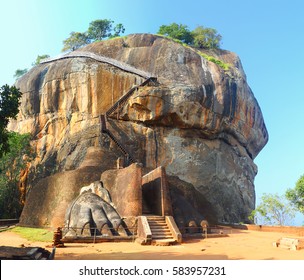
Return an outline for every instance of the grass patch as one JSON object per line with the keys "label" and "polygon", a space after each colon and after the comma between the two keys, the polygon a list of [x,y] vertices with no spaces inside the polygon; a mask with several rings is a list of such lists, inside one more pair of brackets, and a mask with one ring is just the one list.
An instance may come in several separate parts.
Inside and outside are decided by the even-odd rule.
{"label": "grass patch", "polygon": [[229,71],[230,67],[230,64],[224,62],[215,58],[216,57],[210,56],[208,55],[199,51],[197,51],[198,54],[203,57],[209,61],[210,61],[216,64],[220,67],[225,71]]}
{"label": "grass patch", "polygon": [[220,67],[225,71],[229,71],[231,66],[231,65],[220,60],[212,56],[206,54],[192,47],[194,46],[190,45],[189,45],[185,43],[180,40],[173,38],[169,37],[171,36],[160,35],[162,34],[158,34],[156,35],[165,38],[166,38],[182,45],[185,47],[189,48],[193,51],[195,52],[209,61],[214,63],[218,65]]}
{"label": "grass patch", "polygon": [[46,229],[36,228],[20,227],[16,227],[12,229],[11,230],[11,231],[18,234],[24,238],[30,241],[47,242],[52,242],[53,238],[53,232],[50,231]]}

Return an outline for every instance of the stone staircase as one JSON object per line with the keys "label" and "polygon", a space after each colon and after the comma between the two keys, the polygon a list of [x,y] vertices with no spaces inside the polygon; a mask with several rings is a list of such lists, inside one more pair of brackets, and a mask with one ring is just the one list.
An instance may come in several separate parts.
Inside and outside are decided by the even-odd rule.
{"label": "stone staircase", "polygon": [[149,226],[152,234],[152,245],[161,245],[166,246],[171,245],[176,243],[176,239],[173,236],[167,224],[164,216],[146,216],[148,221]]}

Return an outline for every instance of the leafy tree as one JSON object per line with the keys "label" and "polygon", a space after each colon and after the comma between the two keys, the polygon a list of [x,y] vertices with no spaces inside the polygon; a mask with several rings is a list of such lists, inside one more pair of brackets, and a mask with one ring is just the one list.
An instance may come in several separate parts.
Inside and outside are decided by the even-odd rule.
{"label": "leafy tree", "polygon": [[28,72],[28,69],[18,69],[15,71],[14,78],[17,80],[18,79],[22,76]]}
{"label": "leafy tree", "polygon": [[160,26],[158,33],[158,34],[167,36],[174,39],[177,39],[183,42],[183,43],[190,44],[193,42],[193,38],[191,33],[189,30],[187,25],[173,23],[169,25],[164,25]]}
{"label": "leafy tree", "polygon": [[255,210],[253,210],[249,218],[249,219],[254,220],[254,218],[258,219],[258,223],[262,224],[279,225],[285,225],[291,222],[291,221],[295,216],[295,211],[293,207],[289,205],[284,196],[280,196],[277,194],[266,194],[264,193],[261,198],[261,203],[257,206]]}
{"label": "leafy tree", "polygon": [[217,30],[212,28],[205,28],[202,26],[198,26],[197,28],[192,31],[193,41],[194,46],[200,48],[208,48],[210,49],[219,48],[222,37],[220,34],[218,34]]}
{"label": "leafy tree", "polygon": [[8,151],[9,151],[8,135],[7,126],[10,118],[16,118],[17,114],[18,114],[19,110],[18,108],[20,104],[20,100],[22,93],[14,86],[11,87],[7,85],[5,85],[0,88],[0,159],[4,153]]}
{"label": "leafy tree", "polygon": [[125,32],[125,28],[124,28],[123,24],[120,23],[118,24],[114,27],[114,34],[110,36],[111,38],[118,37]]}
{"label": "leafy tree", "polygon": [[104,19],[102,20],[96,20],[91,22],[88,29],[88,36],[92,41],[103,40],[103,39],[111,36],[112,34],[111,35],[113,21],[112,20]]}
{"label": "leafy tree", "polygon": [[0,218],[18,218],[21,212],[23,205],[24,199],[22,196],[24,195],[23,191],[20,187],[20,176],[22,173],[21,171],[27,167],[27,163],[31,160],[33,155],[31,146],[30,145],[30,134],[24,134],[22,135],[15,132],[8,132],[8,144],[10,148],[9,151],[4,153],[0,159]]}
{"label": "leafy tree", "polygon": [[90,40],[87,34],[85,33],[75,32],[71,32],[70,35],[71,36],[63,41],[64,46],[62,50],[63,51],[73,51],[90,43]]}
{"label": "leafy tree", "polygon": [[38,55],[35,61],[35,62],[32,63],[32,66],[39,65],[41,61],[45,59],[50,57],[50,56],[46,54],[44,55]]}
{"label": "leafy tree", "polygon": [[304,214],[304,175],[302,175],[298,180],[296,183],[295,187],[292,189],[288,189],[286,192],[286,196],[289,201],[303,214]]}
{"label": "leafy tree", "polygon": [[[122,23],[116,25],[113,30],[113,25],[114,21],[106,19],[96,20],[91,22],[88,29],[86,33],[74,32],[70,32],[70,37],[63,41],[64,46],[62,51],[73,51],[90,43],[95,41],[99,41],[107,38],[111,38],[119,36],[126,31]],[[111,32],[114,31],[114,33]]]}
{"label": "leafy tree", "polygon": [[[113,28],[113,25],[114,21],[106,19],[101,19],[103,20],[96,20],[91,22],[88,29],[87,34],[91,41],[98,41],[102,40],[106,38],[111,38],[119,36],[126,31],[124,27],[123,24],[120,23],[115,26],[114,29]],[[113,35],[112,32],[113,30],[115,30],[114,31]]]}
{"label": "leafy tree", "polygon": [[158,34],[164,35],[174,39],[178,39],[184,43],[200,48],[219,48],[221,42],[222,36],[218,33],[216,29],[210,28],[204,28],[203,26],[199,26],[195,29],[193,31],[189,31],[188,26],[181,24],[173,23],[169,25],[162,25],[159,29]]}

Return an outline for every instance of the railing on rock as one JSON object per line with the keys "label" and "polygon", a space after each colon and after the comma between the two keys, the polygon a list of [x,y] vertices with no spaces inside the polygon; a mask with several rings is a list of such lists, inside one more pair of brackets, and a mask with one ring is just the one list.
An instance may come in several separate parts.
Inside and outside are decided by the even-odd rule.
{"label": "railing on rock", "polygon": [[74,51],[69,53],[61,55],[51,58],[47,58],[41,61],[40,64],[43,64],[52,62],[65,59],[74,58],[89,58],[95,60],[99,62],[106,63],[114,66],[124,71],[132,73],[138,75],[147,79],[153,77],[153,75],[152,74],[136,68],[126,63],[117,60],[112,58],[107,57],[90,52],[76,51]]}
{"label": "railing on rock", "polygon": [[9,227],[15,225],[19,223],[19,219],[0,219],[0,229],[3,228]]}
{"label": "railing on rock", "polygon": [[123,154],[125,158],[125,161],[126,165],[137,162],[135,160],[130,154],[127,150],[117,139],[113,134],[107,127],[106,115],[100,115],[101,133],[106,133],[115,144],[116,144]]}
{"label": "railing on rock", "polygon": [[157,79],[153,77],[149,77],[142,83],[140,85],[134,86],[126,93],[114,103],[111,107],[106,113],[107,116],[109,116],[117,110],[118,108],[123,106],[137,89],[146,85],[150,82],[155,82],[156,80]]}

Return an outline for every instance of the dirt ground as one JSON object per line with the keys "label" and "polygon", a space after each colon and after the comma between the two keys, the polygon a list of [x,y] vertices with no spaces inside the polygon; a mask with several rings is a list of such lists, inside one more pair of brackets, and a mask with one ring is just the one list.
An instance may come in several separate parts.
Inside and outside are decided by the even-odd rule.
{"label": "dirt ground", "polygon": [[[56,248],[55,259],[60,260],[176,260],[273,260],[304,260],[304,249],[295,251],[290,250],[273,246],[273,242],[275,242],[282,237],[296,237],[298,236],[272,232],[261,232],[257,231],[232,229],[226,237],[210,237],[206,239],[197,239],[185,240],[181,245],[167,246],[142,246],[136,243],[130,242],[109,242],[92,244],[78,243],[79,244],[66,243],[64,248]],[[17,247],[24,246],[28,247],[39,246],[51,251],[52,249],[48,247],[51,243],[35,242],[31,242],[10,231],[0,232],[0,246],[12,246]]]}

